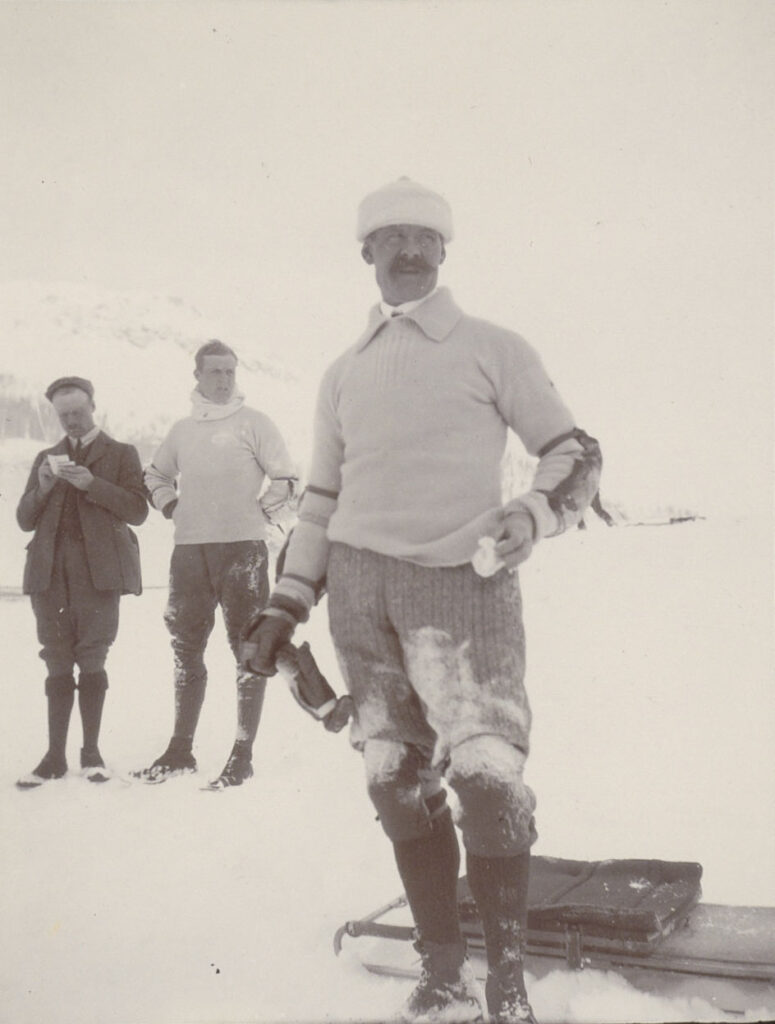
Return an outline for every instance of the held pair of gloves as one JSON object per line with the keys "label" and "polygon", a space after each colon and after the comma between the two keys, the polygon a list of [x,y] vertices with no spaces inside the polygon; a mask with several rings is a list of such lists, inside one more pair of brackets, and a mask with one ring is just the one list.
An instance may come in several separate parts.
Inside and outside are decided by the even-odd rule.
{"label": "held pair of gloves", "polygon": [[269,677],[276,675],[278,652],[289,643],[297,626],[308,619],[309,613],[302,604],[280,594],[273,594],[265,608],[247,624],[244,631],[240,654],[240,662],[256,674]]}
{"label": "held pair of gloves", "polygon": [[294,601],[281,595],[274,595],[265,609],[246,626],[240,652],[240,661],[243,666],[260,675],[272,676],[281,668],[294,698],[301,707],[315,719],[322,722],[327,731],[338,732],[346,725],[353,712],[352,698],[348,695],[338,697],[318,667],[306,642],[297,647],[289,642],[297,624],[309,617],[306,608]]}

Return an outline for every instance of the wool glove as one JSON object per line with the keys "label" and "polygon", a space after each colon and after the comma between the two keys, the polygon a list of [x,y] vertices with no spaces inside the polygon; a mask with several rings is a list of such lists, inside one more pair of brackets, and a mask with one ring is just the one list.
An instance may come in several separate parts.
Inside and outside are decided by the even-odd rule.
{"label": "wool glove", "polygon": [[274,676],[277,671],[277,655],[280,649],[289,642],[297,625],[308,618],[308,611],[303,605],[283,595],[275,594],[270,599],[266,608],[248,622],[244,630],[240,650],[240,665],[261,676]]}

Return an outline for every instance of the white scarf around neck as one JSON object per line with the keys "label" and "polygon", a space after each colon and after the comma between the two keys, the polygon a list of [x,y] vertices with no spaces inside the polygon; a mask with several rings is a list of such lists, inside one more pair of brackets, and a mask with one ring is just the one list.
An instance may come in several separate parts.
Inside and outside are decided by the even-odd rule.
{"label": "white scarf around neck", "polygon": [[196,387],[191,393],[192,411],[192,417],[198,421],[207,421],[224,419],[234,414],[243,406],[245,398],[243,394],[236,392],[227,403],[215,403],[205,397]]}

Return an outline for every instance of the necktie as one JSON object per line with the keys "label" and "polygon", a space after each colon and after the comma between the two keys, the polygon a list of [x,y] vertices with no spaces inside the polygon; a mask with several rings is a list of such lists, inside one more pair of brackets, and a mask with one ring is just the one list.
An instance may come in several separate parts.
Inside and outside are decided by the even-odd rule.
{"label": "necktie", "polygon": [[84,446],[83,446],[80,438],[78,438],[76,442],[73,458],[73,461],[77,464],[81,464]]}

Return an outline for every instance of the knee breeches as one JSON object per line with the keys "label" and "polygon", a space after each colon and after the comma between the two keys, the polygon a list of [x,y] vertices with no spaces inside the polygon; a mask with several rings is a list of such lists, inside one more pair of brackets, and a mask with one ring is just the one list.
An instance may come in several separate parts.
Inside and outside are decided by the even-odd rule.
{"label": "knee breeches", "polygon": [[57,543],[51,582],[48,590],[31,594],[31,601],[36,620],[38,638],[41,645],[40,656],[44,661],[50,676],[69,675],[77,663],[81,673],[94,673],[103,670],[109,650],[118,632],[120,590],[100,591],[93,586],[83,543],[69,538]]}
{"label": "knee breeches", "polygon": [[214,623],[216,607],[221,605],[229,643],[236,659],[243,627],[266,603],[269,591],[266,544],[262,541],[239,541],[237,542],[178,545],[173,550],[170,568],[170,591],[164,619],[170,633],[175,663],[176,686],[204,688],[206,681],[204,654]]}
{"label": "knee breeches", "polygon": [[[536,798],[523,781],[524,753],[500,736],[480,735],[469,739],[452,749],[445,775],[457,798],[456,818],[467,851],[483,856],[511,856],[524,852],[536,838],[533,815]],[[432,819],[445,809],[445,797],[441,772],[431,768],[427,759],[418,748],[387,740],[368,740],[363,748],[368,791],[386,835],[394,842],[417,838],[428,832]]]}

